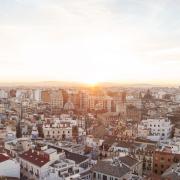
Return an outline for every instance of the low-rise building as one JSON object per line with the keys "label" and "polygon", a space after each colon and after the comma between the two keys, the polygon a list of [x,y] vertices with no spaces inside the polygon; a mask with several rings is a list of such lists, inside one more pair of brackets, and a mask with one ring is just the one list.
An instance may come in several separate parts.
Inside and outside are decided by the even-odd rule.
{"label": "low-rise building", "polygon": [[47,139],[52,139],[61,140],[72,139],[72,128],[69,123],[55,123],[51,124],[44,124],[43,127],[44,138]]}
{"label": "low-rise building", "polygon": [[123,179],[129,180],[134,178],[141,179],[141,176],[138,175],[139,171],[141,175],[142,167],[142,163],[133,158],[129,157],[130,156],[125,156],[125,157],[109,159],[101,161],[98,161],[96,165],[93,166],[91,170],[92,172],[92,179],[96,180],[100,179],[101,180],[125,180]]}
{"label": "low-rise building", "polygon": [[6,154],[0,154],[0,177],[5,177],[6,180],[6,177],[10,179],[16,178],[19,179],[20,177],[20,166],[18,162],[14,159],[10,159],[10,157]]}
{"label": "low-rise building", "polygon": [[154,141],[165,140],[172,136],[172,132],[173,126],[170,120],[162,118],[158,119],[152,119],[142,120],[138,127],[138,137],[146,138],[151,140]]}
{"label": "low-rise building", "polygon": [[57,160],[59,159],[59,154],[57,154],[57,150],[51,148],[43,151],[37,151],[32,149],[25,152],[19,155],[19,162],[21,166],[21,178],[36,179],[36,180],[47,177],[48,175],[49,170],[49,166]]}
{"label": "low-rise building", "polygon": [[162,174],[161,179],[164,180],[179,180],[180,178],[180,164],[179,163],[175,163],[173,164]]}

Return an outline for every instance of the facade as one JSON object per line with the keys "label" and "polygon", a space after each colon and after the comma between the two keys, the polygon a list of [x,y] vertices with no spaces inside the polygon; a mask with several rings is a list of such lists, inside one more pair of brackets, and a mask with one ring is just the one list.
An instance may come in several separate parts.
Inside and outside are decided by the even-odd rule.
{"label": "facade", "polygon": [[8,98],[8,92],[4,91],[6,90],[0,89],[0,99]]}
{"label": "facade", "polygon": [[157,175],[160,175],[164,173],[166,169],[168,169],[171,165],[173,163],[174,155],[172,153],[157,151],[155,151],[153,159],[154,159],[153,166],[153,173]]}
{"label": "facade", "polygon": [[43,130],[44,138],[47,139],[52,139],[61,140],[72,139],[72,128],[69,123],[55,123],[53,124],[44,124],[43,126]]}
{"label": "facade", "polygon": [[89,96],[87,92],[80,92],[80,109],[84,111],[87,111],[89,107]]}
{"label": "facade", "polygon": [[21,168],[21,178],[26,178],[31,179],[31,178],[36,180],[40,179],[45,178],[49,175],[48,174],[49,165],[58,160],[59,156],[56,150],[51,148],[44,151],[40,151],[32,150],[27,151],[19,155],[19,161]]}
{"label": "facade", "polygon": [[[171,137],[172,133],[173,125],[172,125],[170,120],[161,118],[163,119],[152,119],[142,120],[138,127],[138,136],[141,137],[146,138],[153,141],[165,140]],[[142,134],[145,133],[144,135]],[[147,133],[148,131],[148,135]]]}
{"label": "facade", "polygon": [[11,159],[10,158],[7,154],[0,154],[0,177],[8,177],[10,179],[16,178],[19,179],[20,177],[20,166],[18,162],[14,159],[13,160]]}
{"label": "facade", "polygon": [[162,174],[161,179],[164,180],[179,180],[180,178],[180,164],[179,163],[175,163],[171,165],[170,168],[169,168]]}
{"label": "facade", "polygon": [[45,90],[41,92],[41,99],[43,103],[47,103],[50,104],[50,91],[49,90]]}
{"label": "facade", "polygon": [[41,100],[41,90],[40,89],[36,89],[32,91],[32,99],[35,101],[40,102]]}
{"label": "facade", "polygon": [[60,90],[53,90],[52,92],[51,90],[50,97],[50,101],[51,107],[58,108],[62,109],[63,107],[63,100],[62,91]]}

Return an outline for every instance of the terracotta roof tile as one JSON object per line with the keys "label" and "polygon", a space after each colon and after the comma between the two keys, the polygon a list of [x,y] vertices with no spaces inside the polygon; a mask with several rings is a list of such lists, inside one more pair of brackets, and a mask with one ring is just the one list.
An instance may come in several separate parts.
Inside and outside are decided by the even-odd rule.
{"label": "terracotta roof tile", "polygon": [[41,167],[45,165],[45,164],[49,162],[49,156],[45,155],[45,153],[38,153],[38,151],[34,151],[31,150],[27,151],[20,155],[20,159],[21,158],[37,166]]}
{"label": "terracotta roof tile", "polygon": [[10,159],[9,156],[3,155],[5,154],[0,154],[0,163],[6,161]]}

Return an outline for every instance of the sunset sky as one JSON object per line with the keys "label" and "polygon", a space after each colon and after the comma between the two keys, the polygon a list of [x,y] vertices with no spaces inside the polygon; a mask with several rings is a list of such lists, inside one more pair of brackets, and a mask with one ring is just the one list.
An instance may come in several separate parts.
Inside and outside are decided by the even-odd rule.
{"label": "sunset sky", "polygon": [[0,0],[0,81],[47,81],[51,80],[56,81],[74,81],[90,83],[113,81],[113,82],[164,83],[180,83],[180,0]]}

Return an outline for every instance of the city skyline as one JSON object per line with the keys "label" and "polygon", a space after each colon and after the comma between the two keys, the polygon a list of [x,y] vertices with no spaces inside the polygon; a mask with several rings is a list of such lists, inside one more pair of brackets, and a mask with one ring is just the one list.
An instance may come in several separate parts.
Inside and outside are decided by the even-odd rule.
{"label": "city skyline", "polygon": [[153,0],[149,2],[141,0],[128,0],[124,1],[112,0],[79,0],[75,1],[39,0],[15,0],[0,1],[0,82],[14,82],[63,81],[80,82],[90,84],[101,82],[138,83],[173,84],[180,84],[180,73],[179,69],[180,65],[180,27],[179,20],[180,2],[176,0]]}

